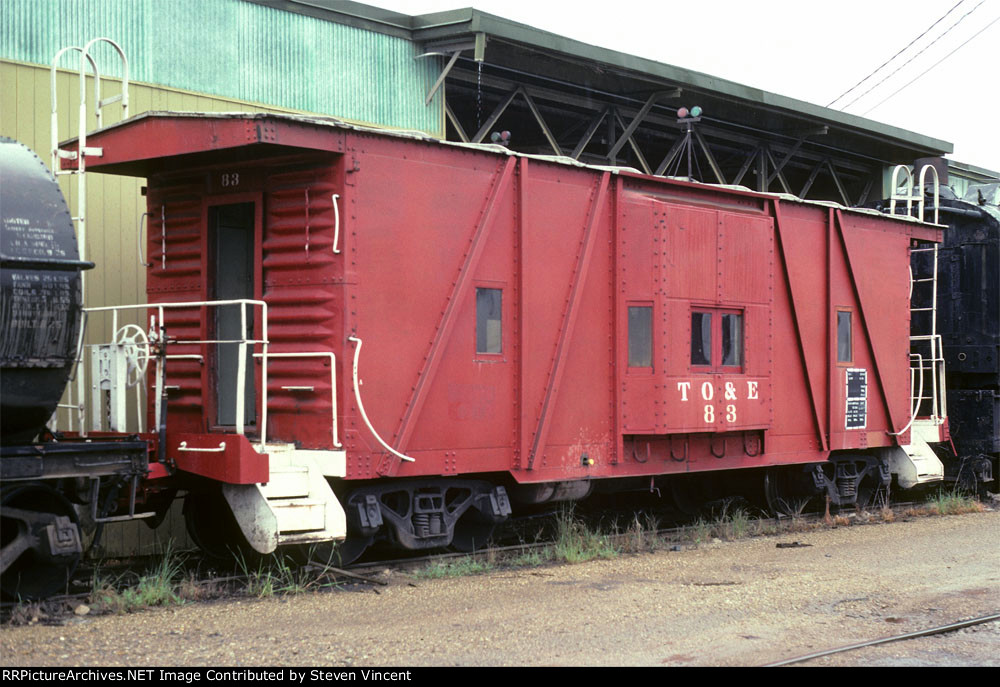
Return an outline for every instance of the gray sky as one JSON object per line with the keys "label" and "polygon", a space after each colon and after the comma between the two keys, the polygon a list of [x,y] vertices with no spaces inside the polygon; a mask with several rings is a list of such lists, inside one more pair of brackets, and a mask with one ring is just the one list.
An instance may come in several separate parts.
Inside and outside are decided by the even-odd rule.
{"label": "gray sky", "polygon": [[[960,0],[909,0],[891,3],[884,0],[840,0],[824,3],[807,0],[760,0],[753,2],[730,0],[614,0],[610,2],[529,0],[361,0],[366,3],[413,15],[471,6],[489,13],[596,45],[695,70],[798,99],[825,106],[900,51],[956,5]],[[1000,20],[1000,0],[965,0],[904,53],[832,107],[953,143],[955,160],[1000,171]],[[874,86],[871,93],[849,103]]]}

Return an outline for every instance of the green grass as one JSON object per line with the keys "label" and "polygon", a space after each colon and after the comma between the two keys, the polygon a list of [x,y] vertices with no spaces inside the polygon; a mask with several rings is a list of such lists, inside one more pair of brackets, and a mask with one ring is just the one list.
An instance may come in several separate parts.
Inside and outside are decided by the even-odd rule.
{"label": "green grass", "polygon": [[553,547],[545,546],[523,552],[504,561],[504,565],[515,568],[532,567],[539,567],[552,562],[554,554],[552,548]]}
{"label": "green grass", "polygon": [[178,592],[178,585],[182,582],[184,560],[174,552],[169,544],[166,550],[153,568],[139,578],[135,585],[123,586],[122,579],[112,580],[101,577],[99,572],[95,572],[91,597],[91,604],[99,611],[123,614],[150,607],[184,604],[185,600]]}
{"label": "green grass", "polygon": [[273,553],[270,557],[258,559],[255,566],[240,555],[237,561],[246,578],[245,594],[259,598],[267,598],[280,594],[300,594],[312,589],[333,586],[324,580],[326,575],[322,570],[316,571],[312,566],[299,566],[283,554]]}
{"label": "green grass", "polygon": [[929,513],[939,515],[950,515],[982,511],[983,507],[978,501],[956,490],[948,491],[941,489],[929,497],[926,506]]}
{"label": "green grass", "polygon": [[431,562],[428,566],[413,573],[414,577],[418,579],[435,579],[459,577],[481,574],[492,570],[496,567],[488,561],[481,561],[469,556],[461,558]]}
{"label": "green grass", "polygon": [[741,506],[734,506],[732,502],[725,502],[719,512],[711,519],[700,518],[693,524],[685,528],[686,538],[690,541],[697,544],[706,543],[716,539],[733,541],[755,536],[775,534],[779,532],[779,528],[772,520],[753,517],[747,509]]}
{"label": "green grass", "polygon": [[655,551],[662,546],[663,542],[658,533],[659,523],[656,517],[651,514],[642,514],[636,513],[626,529],[619,537],[622,552],[634,553]]}
{"label": "green grass", "polygon": [[559,513],[556,523],[556,537],[552,547],[554,559],[571,563],[577,563],[592,560],[598,558],[612,558],[619,555],[619,550],[613,545],[609,536],[590,528],[576,516],[572,507],[566,507]]}

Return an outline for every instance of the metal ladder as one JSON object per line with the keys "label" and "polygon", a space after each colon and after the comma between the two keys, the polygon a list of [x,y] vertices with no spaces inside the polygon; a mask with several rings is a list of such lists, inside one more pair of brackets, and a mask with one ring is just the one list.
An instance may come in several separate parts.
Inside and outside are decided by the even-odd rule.
{"label": "metal ladder", "polygon": [[[102,157],[103,149],[95,147],[88,147],[86,143],[88,107],[86,88],[87,68],[89,64],[94,82],[94,113],[98,130],[102,125],[102,109],[106,106],[121,101],[123,119],[127,119],[129,102],[128,94],[129,74],[128,61],[122,48],[110,38],[100,37],[91,40],[82,48],[75,46],[65,47],[57,52],[50,65],[51,135],[51,171],[54,176],[75,175],[77,179],[77,214],[70,218],[76,223],[79,259],[86,261],[86,157]],[[80,52],[79,88],[80,96],[77,152],[59,148],[57,89],[56,85],[57,69],[60,58],[69,51]],[[123,69],[121,93],[101,100],[101,75],[90,49],[100,42],[108,43],[115,49],[122,61]],[[83,400],[86,394],[84,376],[81,369],[83,344],[83,336],[81,331],[73,376],[76,380],[75,403],[72,383],[68,388],[68,403],[58,406],[76,411],[79,430],[84,437],[87,431],[83,417]],[[80,272],[81,292],[83,303],[87,304],[85,272]],[[61,160],[77,160],[76,168],[61,170]],[[69,429],[73,430],[73,416],[72,411],[69,418]]]}
{"label": "metal ladder", "polygon": [[[911,421],[899,434],[910,428],[924,441],[932,443],[942,441],[942,428],[947,418],[945,376],[945,366],[941,337],[937,332],[937,299],[938,243],[931,246],[911,248],[911,254],[930,254],[930,273],[914,274],[911,259],[910,292],[911,330],[910,343],[911,377]],[[939,180],[937,170],[931,165],[924,165],[919,172],[919,191],[915,192],[912,175],[908,167],[900,164],[894,168],[892,176],[892,194],[890,200],[890,214],[896,214],[896,201],[906,201],[906,215],[914,215],[913,201],[917,202],[916,219],[925,223],[926,205],[925,187],[928,170],[933,171],[934,223],[939,221]],[[901,193],[899,189],[899,172],[905,172],[905,185]]]}

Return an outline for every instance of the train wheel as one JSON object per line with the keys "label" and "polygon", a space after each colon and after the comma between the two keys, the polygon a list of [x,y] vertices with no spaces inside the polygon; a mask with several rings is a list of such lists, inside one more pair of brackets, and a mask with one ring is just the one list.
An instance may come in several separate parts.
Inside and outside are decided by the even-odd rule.
{"label": "train wheel", "polygon": [[311,563],[333,567],[341,567],[349,565],[358,559],[367,549],[373,541],[373,537],[349,536],[345,540],[334,542],[325,542],[303,545],[295,545],[278,551],[287,553],[296,564],[303,565]]}
{"label": "train wheel", "polygon": [[29,484],[5,488],[0,496],[0,527],[2,542],[2,573],[0,577],[0,591],[6,599],[37,599],[52,595],[65,588],[82,555],[82,550],[78,516],[72,505],[65,497],[47,485]]}
{"label": "train wheel", "polygon": [[496,527],[495,523],[484,518],[476,509],[471,508],[456,522],[453,538],[449,548],[459,552],[469,553],[486,547]]}
{"label": "train wheel", "polygon": [[798,473],[793,473],[790,469],[774,468],[768,468],[764,474],[764,493],[766,502],[769,509],[775,516],[795,516],[800,515],[808,509],[817,497],[811,494],[799,483],[794,479]]}
{"label": "train wheel", "polygon": [[888,505],[889,501],[889,487],[881,485],[877,479],[870,475],[866,475],[860,482],[857,489],[855,508],[859,510],[863,510],[875,508],[881,508]]}
{"label": "train wheel", "polygon": [[195,544],[209,557],[218,561],[242,560],[246,562],[255,561],[261,556],[248,544],[220,488],[215,487],[207,489],[189,492],[185,499],[183,511],[188,532]]}
{"label": "train wheel", "polygon": [[707,502],[712,500],[715,496],[704,475],[698,474],[679,474],[667,476],[667,490],[672,506],[682,514],[689,517],[698,515]]}
{"label": "train wheel", "polygon": [[349,565],[359,559],[373,542],[375,538],[371,536],[367,537],[359,535],[353,535],[349,534],[347,538],[333,545],[328,558],[330,565],[337,567]]}

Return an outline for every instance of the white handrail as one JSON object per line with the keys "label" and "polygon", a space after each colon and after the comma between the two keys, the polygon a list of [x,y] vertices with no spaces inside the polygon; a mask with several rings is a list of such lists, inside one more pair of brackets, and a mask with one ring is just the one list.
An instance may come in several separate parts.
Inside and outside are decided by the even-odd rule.
{"label": "white handrail", "polygon": [[[332,442],[335,448],[341,448],[343,444],[339,441],[338,434],[336,392],[336,361],[335,354],[331,352],[272,352],[267,354],[267,358],[297,358],[318,357],[329,358],[331,371]],[[261,446],[266,446],[266,427],[261,427]],[[313,387],[281,387],[288,390],[303,390],[307,388],[311,391]],[[254,358],[262,358],[265,354],[254,354]],[[265,401],[267,397],[265,393]]]}
{"label": "white handrail", "polygon": [[889,432],[889,436],[897,436],[906,432],[915,420],[919,411],[922,396],[923,386],[923,362],[921,354],[910,354],[910,359],[917,358],[919,374],[919,393],[915,396],[913,395],[914,377],[915,368],[911,367],[911,418],[904,428],[897,432]]}
{"label": "white handrail", "polygon": [[[51,170],[53,175],[73,174],[76,170],[71,170],[64,172],[59,169],[58,158],[75,159],[78,154],[59,149],[57,93],[56,81],[57,73],[57,65],[60,57],[68,51],[75,50],[83,54],[90,63],[94,81],[94,98],[95,104],[100,102],[100,73],[93,58],[78,46],[68,46],[57,52],[50,67],[50,90],[51,112],[50,128],[51,144]],[[99,108],[95,106],[95,114],[99,115]]]}
{"label": "white handrail", "polygon": [[394,455],[407,462],[415,462],[414,458],[405,455],[394,449],[385,442],[374,428],[369,420],[363,405],[360,394],[360,384],[358,375],[359,359],[362,343],[361,339],[351,335],[348,340],[356,343],[356,347],[353,362],[353,385],[358,408],[364,422],[376,440],[387,450]]}
{"label": "white handrail", "polygon": [[139,226],[137,232],[137,249],[140,265],[144,267],[152,267],[152,262],[146,262],[143,250],[142,229],[145,219],[152,213],[145,212],[140,215]]}
{"label": "white handrail", "polygon": [[934,174],[934,223],[938,225],[939,215],[939,189],[940,183],[937,169],[932,164],[926,164],[921,169],[919,176],[920,197],[919,206],[920,220],[925,221],[924,215],[925,211],[926,193],[924,192],[925,184],[925,174],[929,168]]}
{"label": "white handrail", "polygon": [[[905,165],[897,165],[893,170],[891,181],[890,210],[890,214],[895,215],[896,200],[906,199],[907,203],[907,215],[909,216],[912,210],[913,190],[913,178],[909,168]],[[897,194],[898,182],[898,175],[901,169],[906,173],[907,183],[905,196],[901,196]]]}
{"label": "white handrail", "polygon": [[[237,362],[236,433],[243,435],[245,430],[244,422],[245,404],[244,393],[247,373],[245,356],[246,346],[260,344],[264,359],[261,372],[263,396],[261,404],[261,428],[266,427],[267,417],[267,357],[269,341],[268,336],[268,306],[265,301],[246,299],[232,299],[213,301],[189,301],[92,307],[83,309],[86,314],[97,312],[112,312],[112,321],[117,329],[118,312],[128,310],[156,310],[161,328],[163,328],[165,309],[186,309],[200,307],[216,307],[228,305],[239,305],[241,310],[242,331],[246,333],[246,306],[261,307],[261,339],[245,338],[230,340],[207,341],[195,340],[174,341],[179,345],[202,345],[208,343],[237,343],[240,347],[240,356]],[[161,392],[164,387],[160,361],[157,359],[156,417],[159,422]]]}
{"label": "white handrail", "polygon": [[188,447],[186,441],[181,441],[178,447],[178,451],[195,452],[225,452],[226,442],[221,442],[217,448],[208,448]]}
{"label": "white handrail", "polygon": [[333,254],[340,254],[341,251],[337,248],[339,242],[340,224],[340,216],[338,202],[339,194],[333,194],[332,197],[335,219],[333,247]]}

